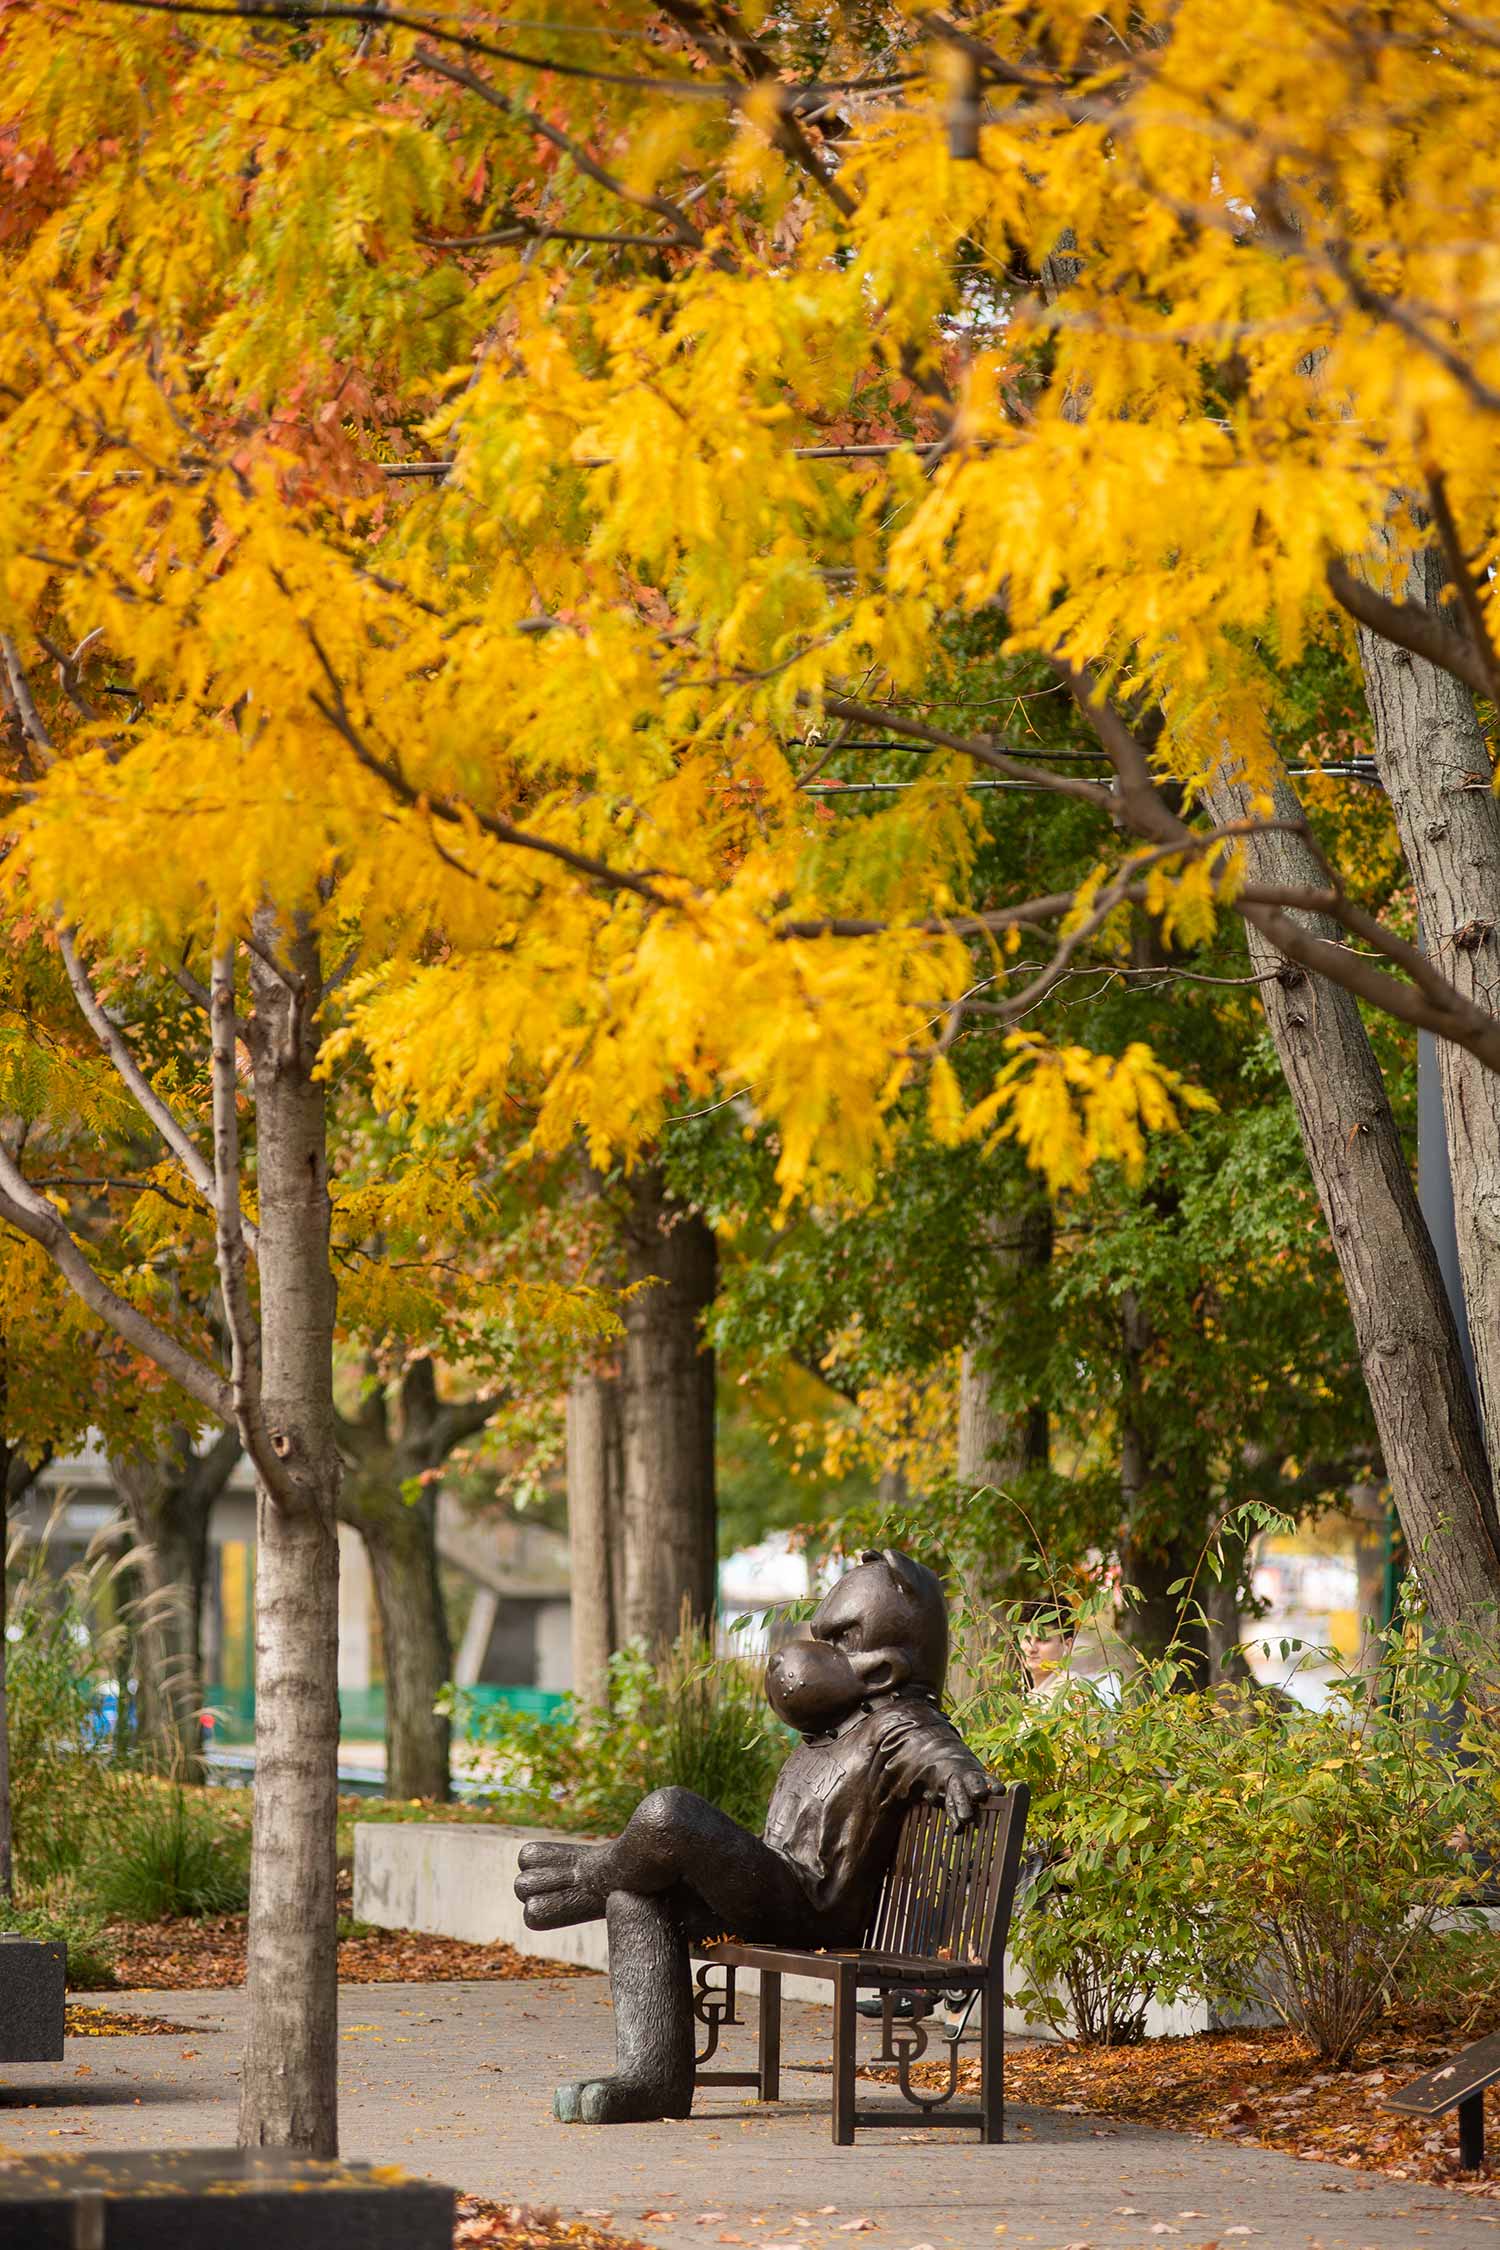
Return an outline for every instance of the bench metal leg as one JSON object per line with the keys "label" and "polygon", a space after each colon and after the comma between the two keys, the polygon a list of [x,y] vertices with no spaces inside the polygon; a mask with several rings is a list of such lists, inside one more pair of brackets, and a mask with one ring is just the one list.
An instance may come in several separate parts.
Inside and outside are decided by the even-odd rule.
{"label": "bench metal leg", "polygon": [[1004,2141],[1004,1997],[1003,1978],[997,1974],[983,1992],[981,2022],[981,2139],[989,2144]]}
{"label": "bench metal leg", "polygon": [[1461,2167],[1466,2170],[1478,2170],[1483,2168],[1485,2157],[1484,2096],[1482,2089],[1458,2104],[1458,2113]]}
{"label": "bench metal leg", "polygon": [[759,2099],[763,2102],[778,2102],[780,2097],[781,2022],[782,1978],[779,1972],[762,1970],[760,1974],[760,1993],[758,2043]]}
{"label": "bench metal leg", "polygon": [[856,2083],[857,1988],[853,1972],[840,1970],[835,1981],[834,1994],[832,2139],[835,2145],[853,2145]]}

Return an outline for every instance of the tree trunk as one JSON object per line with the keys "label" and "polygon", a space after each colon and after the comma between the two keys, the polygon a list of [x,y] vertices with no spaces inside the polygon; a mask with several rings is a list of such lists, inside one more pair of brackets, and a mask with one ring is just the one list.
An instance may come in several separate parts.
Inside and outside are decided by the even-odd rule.
{"label": "tree trunk", "polygon": [[321,981],[317,942],[300,931],[292,943],[264,915],[257,917],[257,938],[289,960],[302,989],[291,989],[259,954],[251,958],[256,1025],[252,1052],[258,1172],[261,1378],[264,1423],[287,1484],[280,1501],[262,1483],[257,1496],[256,1757],[247,1979],[248,2037],[241,2070],[241,2144],[280,2146],[328,2159],[337,2153],[335,1824],[336,1820],[338,1559],[335,1513],[340,1477],[332,1394],[334,1314],[324,1087],[314,1076]]}
{"label": "tree trunk", "polygon": [[716,1531],[714,1355],[704,1342],[701,1323],[717,1288],[717,1251],[713,1231],[699,1215],[670,1197],[656,1168],[644,1168],[629,1181],[630,1206],[625,1226],[627,1280],[649,1285],[627,1300],[623,1418],[624,1633],[658,1647],[670,1641],[679,1629],[684,1603],[693,1619],[705,1622],[713,1613],[717,1576]]}
{"label": "tree trunk", "polygon": [[[1383,1457],[1413,1562],[1438,1621],[1488,1631],[1491,1605],[1500,1599],[1500,1545],[1489,1465],[1442,1279],[1380,1072],[1353,996],[1294,967],[1251,924],[1246,931],[1266,1017],[1297,1112],[1303,1145],[1341,1269]],[[1320,886],[1327,878],[1302,837],[1261,834],[1244,845],[1250,880]],[[1208,799],[1217,819],[1244,817],[1249,792],[1220,781]],[[1300,820],[1301,806],[1284,776],[1275,787],[1275,818]],[[1305,919],[1321,936],[1340,937],[1334,924],[1311,915]]]}
{"label": "tree trunk", "polygon": [[237,1430],[226,1429],[200,1454],[189,1431],[179,1427],[162,1453],[150,1459],[111,1457],[110,1476],[128,1512],[142,1557],[146,1597],[137,1640],[138,1674],[137,1744],[152,1765],[193,1781],[202,1780],[202,1610],[207,1571],[211,1512],[243,1450]]}
{"label": "tree trunk", "polygon": [[[1470,690],[1447,673],[1362,628],[1358,638],[1378,767],[1412,876],[1425,946],[1465,996],[1492,1007],[1500,961],[1500,806],[1490,785],[1490,757]],[[1435,1041],[1450,1159],[1456,1239],[1492,1477],[1500,1477],[1500,1076],[1450,1040]],[[1438,556],[1429,549],[1416,560],[1401,597],[1437,613],[1443,576]]]}
{"label": "tree trunk", "polygon": [[1180,1684],[1185,1687],[1206,1686],[1209,1673],[1208,1635],[1201,1614],[1201,1588],[1186,1589],[1198,1565],[1201,1542],[1179,1528],[1177,1495],[1162,1493],[1145,1392],[1145,1364],[1153,1339],[1151,1325],[1133,1290],[1124,1291],[1121,1301],[1120,1473],[1122,1512],[1120,1567],[1123,1586],[1135,1597],[1120,1607],[1121,1636],[1147,1661],[1156,1662],[1172,1654],[1181,1662]]}
{"label": "tree trunk", "polygon": [[[1034,1403],[1018,1411],[998,1398],[996,1354],[1003,1350],[1004,1309],[1028,1280],[1048,1268],[1052,1254],[1052,1215],[1046,1202],[1032,1202],[1021,1209],[998,1214],[986,1225],[979,1248],[986,1268],[986,1296],[1001,1334],[967,1341],[961,1355],[958,1404],[957,1467],[961,1501],[988,1489],[1004,1495],[1017,1477],[1047,1465],[1051,1440],[1046,1406]],[[974,1556],[964,1570],[966,1605],[976,1622],[1013,1591],[1015,1565],[1028,1544],[1021,1519],[1016,1518],[999,1551]]]}
{"label": "tree trunk", "polygon": [[413,1502],[404,1499],[399,1473],[377,1483],[360,1474],[349,1478],[340,1497],[340,1516],[359,1531],[368,1553],[381,1628],[386,1677],[386,1797],[446,1801],[450,1792],[451,1720],[435,1708],[438,1696],[452,1676],[452,1649],[439,1575],[436,1536],[437,1494],[429,1484]]}
{"label": "tree trunk", "polygon": [[421,1352],[407,1361],[399,1383],[400,1430],[393,1430],[385,1385],[372,1363],[370,1386],[357,1417],[338,1417],[339,1442],[350,1473],[340,1496],[339,1515],[361,1533],[369,1558],[382,1631],[386,1678],[386,1792],[390,1797],[446,1800],[450,1792],[451,1720],[435,1708],[438,1694],[452,1678],[453,1654],[440,1576],[437,1537],[437,1472],[462,1440],[477,1435],[502,1401],[489,1395],[444,1401],[438,1397],[435,1363]]}
{"label": "tree trunk", "polygon": [[615,1592],[622,1506],[620,1383],[618,1372],[589,1365],[576,1369],[569,1387],[566,1427],[566,1473],[570,1561],[573,1692],[581,1708],[598,1711],[608,1708],[608,1661],[620,1643]]}

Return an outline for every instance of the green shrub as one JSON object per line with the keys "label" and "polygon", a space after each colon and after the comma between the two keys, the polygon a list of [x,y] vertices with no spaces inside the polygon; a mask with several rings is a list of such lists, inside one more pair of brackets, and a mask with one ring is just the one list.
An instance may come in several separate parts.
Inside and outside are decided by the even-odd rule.
{"label": "green shrub", "polygon": [[1148,1999],[1269,2004],[1329,2062],[1343,2062],[1372,2018],[1397,1992],[1417,1987],[1434,1945],[1433,1919],[1473,1891],[1494,1840],[1500,1768],[1493,1728],[1472,1717],[1458,1741],[1436,1716],[1453,1710],[1465,1683],[1461,1668],[1432,1649],[1417,1618],[1406,1617],[1387,1636],[1379,1678],[1338,1677],[1326,1708],[1313,1712],[1250,1686],[1193,1694],[1173,1664],[1139,1667],[1111,1707],[1083,1682],[1042,1704],[1019,1692],[1008,1657],[983,1679],[966,1720],[971,1739],[995,1771],[1032,1784],[1031,1842],[1041,1862],[1018,1918],[1014,1949],[1023,1972],[1020,2005],[1059,2029],[1069,2012],[1081,2039],[1116,2044],[1141,2035]]}
{"label": "green shrub", "polygon": [[109,1918],[146,1922],[245,1910],[248,1903],[250,1838],[247,1812],[228,1792],[159,1785],[143,1781],[121,1791],[86,1872],[90,1893]]}
{"label": "green shrub", "polygon": [[56,1880],[27,1903],[0,1912],[0,1928],[50,1942],[62,1941],[67,1947],[67,1978],[69,1989],[80,1991],[112,1989],[116,1983],[116,1951],[94,1903],[80,1894],[70,1879]]}
{"label": "green shrub", "polygon": [[658,1663],[636,1646],[610,1660],[608,1711],[587,1713],[571,1703],[551,1719],[496,1708],[477,1714],[455,1693],[455,1713],[471,1745],[490,1756],[498,1773],[492,1806],[499,1818],[601,1835],[618,1832],[642,1797],[654,1788],[675,1784],[695,1790],[745,1825],[759,1832],[774,1781],[792,1740],[765,1704],[760,1664],[716,1655],[706,1636],[687,1628]]}

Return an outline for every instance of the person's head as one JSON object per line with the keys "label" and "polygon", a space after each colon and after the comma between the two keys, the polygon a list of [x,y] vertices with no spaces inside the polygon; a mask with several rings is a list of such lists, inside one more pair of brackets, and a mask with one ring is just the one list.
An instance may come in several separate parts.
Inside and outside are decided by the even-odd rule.
{"label": "person's head", "polygon": [[1020,1621],[1019,1644],[1021,1657],[1033,1685],[1068,1666],[1076,1633],[1075,1619],[1055,1603],[1036,1602],[1027,1604]]}
{"label": "person's head", "polygon": [[773,1657],[767,1671],[767,1694],[779,1717],[806,1732],[832,1725],[869,1697],[917,1688],[939,1696],[946,1673],[948,1634],[946,1606],[940,1582],[932,1571],[908,1556],[887,1550],[867,1553],[824,1597],[813,1617],[807,1638],[789,1643]]}

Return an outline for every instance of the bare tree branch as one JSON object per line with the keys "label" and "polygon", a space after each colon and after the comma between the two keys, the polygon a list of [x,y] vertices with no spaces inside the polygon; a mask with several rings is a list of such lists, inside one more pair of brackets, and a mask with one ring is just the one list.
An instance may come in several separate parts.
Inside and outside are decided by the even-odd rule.
{"label": "bare tree branch", "polygon": [[[175,1113],[150,1084],[119,1027],[110,1018],[101,1003],[76,948],[74,931],[65,928],[59,934],[59,950],[79,1007],[116,1072],[209,1209],[216,1207],[215,1171]],[[253,1246],[256,1238],[253,1226],[246,1233]]]}
{"label": "bare tree branch", "polygon": [[52,747],[50,736],[36,706],[25,670],[15,643],[9,636],[0,635],[0,655],[3,659],[10,695],[25,735],[39,751],[50,754]]}
{"label": "bare tree branch", "polygon": [[1450,576],[1486,685],[1481,692],[1491,701],[1500,705],[1500,666],[1476,575],[1464,548],[1448,494],[1446,479],[1440,471],[1434,471],[1429,480],[1429,493]]}
{"label": "bare tree branch", "polygon": [[181,1390],[223,1421],[233,1421],[231,1390],[214,1369],[120,1295],[99,1275],[60,1215],[25,1179],[7,1148],[0,1144],[0,1219],[43,1248],[79,1300],[132,1348],[152,1360]]}
{"label": "bare tree branch", "polygon": [[983,737],[966,737],[907,718],[887,705],[873,705],[836,695],[822,697],[823,710],[835,716],[883,728],[908,739],[950,749],[1002,774],[1037,784],[1048,791],[1089,803],[1112,815],[1117,809],[1116,791],[1106,782],[1092,782],[1039,767]]}
{"label": "bare tree branch", "polygon": [[1325,580],[1336,601],[1354,620],[1376,634],[1445,671],[1478,694],[1490,699],[1496,695],[1480,648],[1449,627],[1434,612],[1418,604],[1398,602],[1380,593],[1336,558],[1326,564]]}
{"label": "bare tree branch", "polygon": [[657,904],[668,903],[649,876],[624,870],[551,839],[544,838],[469,804],[462,813],[455,800],[415,789],[393,762],[374,752],[351,720],[340,680],[310,624],[303,624],[330,685],[331,701],[313,692],[312,704],[343,739],[362,767],[377,777],[408,809],[422,810],[448,825],[465,826],[465,816],[494,840],[549,857],[608,888],[630,892]]}

